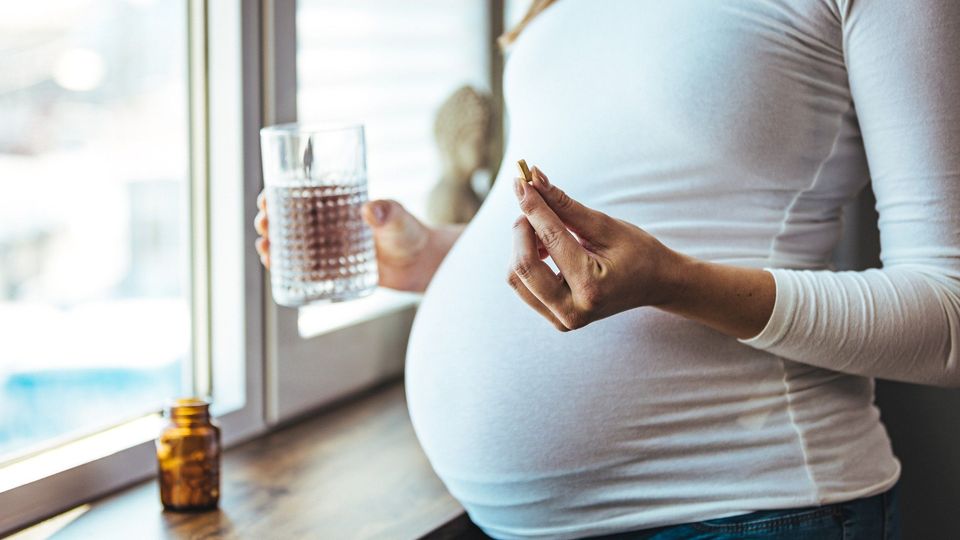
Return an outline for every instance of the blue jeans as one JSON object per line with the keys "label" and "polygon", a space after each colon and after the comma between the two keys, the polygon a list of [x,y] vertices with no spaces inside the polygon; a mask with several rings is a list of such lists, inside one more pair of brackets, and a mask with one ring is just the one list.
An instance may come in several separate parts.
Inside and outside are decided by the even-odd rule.
{"label": "blue jeans", "polygon": [[897,505],[897,487],[885,493],[872,497],[819,507],[779,510],[761,511],[739,516],[594,538],[605,540],[754,540],[763,539],[796,540],[900,540],[900,523]]}

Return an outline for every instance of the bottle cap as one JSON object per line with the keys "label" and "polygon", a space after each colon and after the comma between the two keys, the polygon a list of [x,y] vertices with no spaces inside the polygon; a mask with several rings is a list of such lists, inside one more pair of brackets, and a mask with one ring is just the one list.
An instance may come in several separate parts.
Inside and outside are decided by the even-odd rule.
{"label": "bottle cap", "polygon": [[180,398],[173,401],[169,406],[169,417],[186,418],[197,418],[209,416],[209,410],[210,402],[204,399],[196,397],[190,397],[188,398]]}

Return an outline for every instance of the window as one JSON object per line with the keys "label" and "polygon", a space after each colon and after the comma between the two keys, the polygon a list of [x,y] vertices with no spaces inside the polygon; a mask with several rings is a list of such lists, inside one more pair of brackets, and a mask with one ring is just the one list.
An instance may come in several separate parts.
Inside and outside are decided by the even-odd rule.
{"label": "window", "polygon": [[260,116],[260,21],[257,3],[197,0],[62,0],[28,3],[0,0],[0,185],[0,416],[0,535],[155,473],[153,441],[159,426],[158,412],[174,395],[211,394],[226,446],[263,430],[263,274],[253,250],[252,220],[260,176],[256,150]]}
{"label": "window", "polygon": [[190,283],[190,244],[187,225],[189,187],[186,1],[52,0],[41,2],[4,2],[0,28],[0,170],[0,328],[4,350],[0,358],[0,462],[54,442],[97,430],[160,408],[171,396],[192,391]]}
{"label": "window", "polygon": [[417,215],[424,216],[428,190],[439,180],[441,172],[433,135],[433,117],[445,99],[461,86],[469,84],[489,91],[488,60],[490,49],[487,26],[488,2],[477,0],[421,0],[414,2],[398,2],[390,0],[299,0],[297,17],[297,104],[299,120],[309,122],[334,121],[358,121],[365,124],[368,147],[368,166],[371,198],[395,198]]}

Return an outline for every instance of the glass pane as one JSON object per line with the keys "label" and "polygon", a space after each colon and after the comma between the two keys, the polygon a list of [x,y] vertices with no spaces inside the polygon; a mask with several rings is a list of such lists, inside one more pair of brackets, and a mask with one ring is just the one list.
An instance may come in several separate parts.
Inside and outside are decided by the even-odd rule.
{"label": "glass pane", "polygon": [[370,196],[374,198],[395,198],[419,215],[424,216],[428,193],[442,173],[433,131],[436,111],[456,89],[469,84],[481,89],[489,89],[488,60],[487,0],[419,0],[415,2],[398,2],[394,0],[299,0],[297,4],[298,70],[298,116],[302,122],[340,121],[361,122],[366,126]]}
{"label": "glass pane", "polygon": [[187,218],[188,126],[185,0],[46,0],[42,2],[0,1],[0,230],[0,460],[155,410],[180,390],[189,370],[190,327]]}

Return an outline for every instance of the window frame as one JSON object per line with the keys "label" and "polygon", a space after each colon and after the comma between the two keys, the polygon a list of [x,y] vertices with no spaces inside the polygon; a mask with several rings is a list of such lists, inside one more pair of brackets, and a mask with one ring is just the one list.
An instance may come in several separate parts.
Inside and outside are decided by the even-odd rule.
{"label": "window frame", "polygon": [[[239,371],[244,376],[233,383],[242,387],[229,390],[243,398],[226,409],[213,402],[217,421],[223,429],[225,448],[264,432],[263,337],[263,272],[252,246],[256,235],[251,226],[260,182],[259,153],[244,151],[259,147],[260,107],[260,11],[256,3],[243,1],[225,2],[187,0],[184,15],[188,21],[190,140],[191,289],[195,391],[219,390],[217,372]],[[156,475],[154,439],[161,423],[159,414],[155,413],[0,467],[0,477],[20,477],[0,492],[0,537],[78,505]],[[210,132],[221,133],[221,127],[235,139],[213,145]],[[241,312],[227,324],[217,324],[218,315],[237,311]],[[219,264],[214,255],[241,262],[241,267]],[[214,271],[218,282],[232,283],[236,288],[232,293],[212,282]],[[211,235],[211,231],[235,231],[223,239]],[[230,205],[211,205],[211,200],[232,200]],[[224,301],[232,295],[240,300],[232,305]],[[225,347],[226,343],[239,343],[239,347]],[[213,370],[213,381],[204,378]]]}

